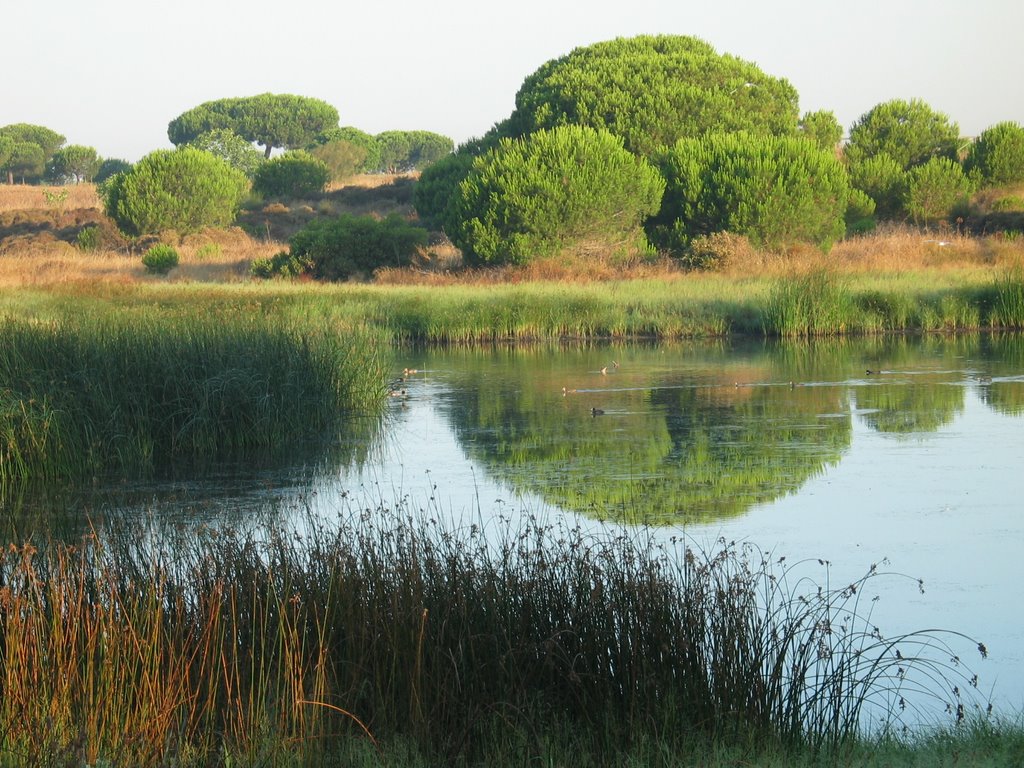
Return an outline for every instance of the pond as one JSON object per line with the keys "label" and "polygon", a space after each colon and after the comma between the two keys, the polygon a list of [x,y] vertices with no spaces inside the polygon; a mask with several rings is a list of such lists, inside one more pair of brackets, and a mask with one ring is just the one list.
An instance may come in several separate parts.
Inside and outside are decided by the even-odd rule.
{"label": "pond", "polygon": [[957,630],[986,643],[990,658],[970,660],[983,692],[1008,711],[1024,710],[1024,438],[1024,337],[974,335],[953,337],[881,338],[805,343],[717,341],[684,344],[566,345],[523,348],[417,350],[400,353],[386,419],[371,445],[334,446],[327,458],[290,468],[102,488],[26,503],[16,519],[23,528],[54,516],[143,515],[164,520],[257,520],[314,504],[327,510],[345,504],[403,504],[432,513],[503,524],[519,515],[568,516],[587,525],[647,525],[664,537],[683,535],[710,547],[718,538],[752,543],[773,557],[806,562],[812,578],[835,585],[851,582],[873,566],[913,578],[885,581],[871,618],[887,636],[927,627]]}

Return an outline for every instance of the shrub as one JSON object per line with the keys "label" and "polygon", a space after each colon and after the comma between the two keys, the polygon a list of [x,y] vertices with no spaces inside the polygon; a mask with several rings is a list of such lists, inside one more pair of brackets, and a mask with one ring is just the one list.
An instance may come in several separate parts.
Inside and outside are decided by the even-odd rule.
{"label": "shrub", "polygon": [[525,136],[533,131],[571,124],[606,130],[622,138],[629,151],[648,156],[684,137],[696,137],[706,133],[746,130],[760,133],[795,134],[799,117],[797,91],[784,79],[768,76],[755,65],[732,56],[719,54],[710,44],[693,37],[665,35],[621,38],[575,49],[561,58],[547,62],[527,77],[516,96],[516,108],[504,129],[507,136]]}
{"label": "shrub", "polygon": [[873,199],[860,190],[851,188],[849,193],[845,215],[847,234],[862,234],[874,230],[876,223],[874,214],[876,209],[876,205]]}
{"label": "shrub", "polygon": [[367,274],[380,267],[397,267],[409,265],[418,248],[426,244],[427,230],[410,224],[397,214],[392,214],[381,221],[370,216],[356,216],[344,214],[334,219],[317,219],[294,235],[290,242],[290,257],[308,262],[308,268],[314,278],[326,280],[343,280],[359,274]]}
{"label": "shrub", "polygon": [[135,235],[157,233],[167,230],[175,230],[182,234],[194,232],[209,226],[226,226],[232,222],[249,185],[244,174],[208,152],[188,147],[175,150],[158,150],[141,159],[131,170],[111,177],[102,188],[106,212],[124,232]]}
{"label": "shrub", "polygon": [[425,169],[415,183],[413,194],[413,204],[421,221],[430,229],[449,231],[452,227],[452,205],[461,182],[469,175],[474,159],[472,155],[460,152],[442,159]]}
{"label": "shrub", "polygon": [[925,164],[914,168],[909,173],[904,206],[916,222],[925,223],[945,219],[949,217],[957,205],[965,205],[972,190],[972,185],[959,164],[946,158],[937,157]]}
{"label": "shrub", "polygon": [[680,257],[680,262],[688,268],[705,270],[722,269],[735,264],[752,261],[756,251],[746,237],[728,232],[721,231],[695,237]]}
{"label": "shrub", "polygon": [[983,131],[971,146],[965,162],[965,171],[979,183],[990,186],[1009,185],[1024,182],[1024,128],[1015,122],[1002,122]]}
{"label": "shrub", "polygon": [[874,201],[876,214],[882,218],[895,218],[903,212],[903,199],[905,195],[906,174],[901,165],[884,151],[870,157],[851,161],[848,166],[851,186],[867,195]]}
{"label": "shrub", "polygon": [[101,162],[93,180],[97,184],[104,182],[117,174],[126,172],[132,169],[132,164],[124,160],[115,158],[108,158]]}
{"label": "shrub", "polygon": [[855,122],[851,129],[845,152],[851,162],[864,160],[885,152],[904,169],[922,164],[934,157],[944,157],[955,160],[960,128],[944,114],[935,111],[924,102],[916,99],[907,101],[897,99],[877,105]]}
{"label": "shrub", "polygon": [[298,150],[287,153],[264,163],[254,172],[253,183],[253,190],[264,197],[295,198],[309,197],[322,192],[332,176],[326,164],[304,151]]}
{"label": "shrub", "polygon": [[782,137],[746,134],[713,134],[700,139],[683,139],[659,158],[667,185],[660,213],[648,225],[654,242],[675,255],[685,255],[693,238],[723,230],[748,237],[756,247],[778,248],[797,242],[810,242],[825,250],[844,234],[849,183],[846,171],[833,154],[798,136]]}
{"label": "shrub", "polygon": [[282,251],[268,258],[253,260],[250,269],[250,273],[254,278],[267,279],[274,277],[296,277],[311,271],[312,263],[308,257],[298,257],[286,251]]}
{"label": "shrub", "polygon": [[655,168],[626,150],[621,139],[607,132],[579,126],[565,126],[538,132],[519,140],[503,140],[498,148],[475,160],[470,174],[462,181],[451,211],[452,230],[447,234],[469,259],[488,263],[525,263],[588,240],[601,240],[614,244],[643,242],[642,221],[657,210],[665,185]]}
{"label": "shrub", "polygon": [[843,134],[843,128],[833,112],[824,110],[805,113],[799,123],[800,135],[812,141],[821,148],[834,151],[841,142]]}
{"label": "shrub", "polygon": [[163,244],[156,244],[145,252],[142,257],[142,261],[148,273],[153,274],[165,275],[179,265],[179,256],[175,248],[169,245]]}
{"label": "shrub", "polygon": [[367,154],[367,149],[345,139],[339,139],[310,149],[310,154],[317,160],[323,162],[328,169],[331,181],[340,182],[357,174],[363,167]]}
{"label": "shrub", "polygon": [[330,128],[320,133],[307,148],[312,152],[316,147],[339,141],[344,141],[353,144],[363,150],[365,154],[364,159],[357,172],[371,172],[378,169],[381,164],[381,149],[375,136],[352,126]]}
{"label": "shrub", "polygon": [[97,251],[101,244],[101,234],[99,228],[95,226],[88,226],[80,230],[76,237],[76,244],[80,251]]}

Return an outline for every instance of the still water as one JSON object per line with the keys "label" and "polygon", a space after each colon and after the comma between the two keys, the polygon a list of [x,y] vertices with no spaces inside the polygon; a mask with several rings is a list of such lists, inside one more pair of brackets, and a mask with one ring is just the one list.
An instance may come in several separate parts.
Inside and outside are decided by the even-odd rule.
{"label": "still water", "polygon": [[[950,338],[848,340],[807,344],[716,342],[668,345],[583,346],[407,351],[398,357],[388,412],[370,445],[335,446],[328,458],[284,469],[99,489],[60,500],[61,510],[76,516],[137,515],[177,520],[254,519],[314,503],[318,508],[397,503],[458,519],[468,517],[494,525],[522,514],[568,517],[587,526],[646,525],[665,538],[682,534],[710,547],[719,538],[750,543],[790,562],[809,560],[813,578],[841,585],[865,573],[871,565],[913,578],[879,580],[872,619],[887,637],[916,629],[939,628],[962,631],[987,645],[989,659],[969,658],[982,690],[1002,710],[1024,709],[1024,337],[971,336]],[[831,563],[826,575],[817,559]]]}

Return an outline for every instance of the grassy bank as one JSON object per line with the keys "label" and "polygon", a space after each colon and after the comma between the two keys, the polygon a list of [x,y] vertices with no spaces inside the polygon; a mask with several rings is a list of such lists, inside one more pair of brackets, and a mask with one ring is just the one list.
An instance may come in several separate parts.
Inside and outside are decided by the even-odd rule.
{"label": "grassy bank", "polygon": [[344,335],[312,325],[300,326],[277,317],[222,306],[181,304],[161,306],[143,302],[130,306],[91,300],[69,301],[65,298],[32,311],[31,301],[0,317],[0,487],[103,475],[132,476],[165,472],[176,464],[279,456],[336,436],[360,418],[362,430],[379,411],[385,395],[385,364],[380,348],[368,333],[352,330]]}
{"label": "grassy bank", "polygon": [[[642,531],[616,536],[529,521],[501,530],[447,529],[424,514],[384,508],[333,511],[331,523],[310,514],[296,530],[101,531],[72,546],[9,546],[0,562],[0,760],[5,765],[307,765],[330,764],[449,765],[711,765],[765,758],[788,763],[869,752],[861,721],[874,706],[893,715],[923,703],[971,714],[971,674],[952,659],[975,649],[973,640],[937,631],[883,638],[859,598],[878,571],[840,589],[827,588],[827,565],[819,566],[823,589],[799,576],[800,568],[766,561],[758,551],[724,545],[715,553],[657,544]],[[994,734],[985,744],[1021,740],[1012,727]],[[953,741],[974,739],[950,717]]]}

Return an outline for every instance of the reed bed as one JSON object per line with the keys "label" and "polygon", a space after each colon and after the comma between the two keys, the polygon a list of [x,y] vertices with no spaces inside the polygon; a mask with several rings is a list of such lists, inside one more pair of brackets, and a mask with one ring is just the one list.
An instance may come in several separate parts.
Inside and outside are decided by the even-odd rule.
{"label": "reed bed", "polygon": [[884,638],[860,602],[878,570],[840,588],[813,584],[764,554],[723,542],[708,555],[682,542],[659,544],[645,532],[595,534],[530,518],[494,529],[446,527],[401,503],[393,507],[339,510],[289,528],[169,530],[144,534],[136,527],[90,534],[75,545],[11,545],[0,560],[0,747],[5,765],[311,765],[328,763],[348,748],[368,753],[405,743],[435,763],[487,764],[489,755],[528,765],[556,743],[582,765],[613,765],[641,744],[678,757],[697,744],[744,744],[758,750],[834,750],[859,737],[862,716],[872,704],[894,718],[923,698],[938,697],[962,720],[973,680],[950,645],[978,645],[961,636],[933,631]]}
{"label": "reed bed", "polygon": [[77,312],[50,309],[49,317],[0,318],[0,480],[0,487],[113,474],[125,476],[166,472],[177,464],[283,455],[303,445],[337,437],[340,430],[380,413],[385,394],[386,369],[380,346],[368,333],[351,331],[344,336],[323,328],[297,326],[253,312],[215,311],[193,314],[186,306],[172,309],[143,305],[118,310],[84,301],[71,301]]}

